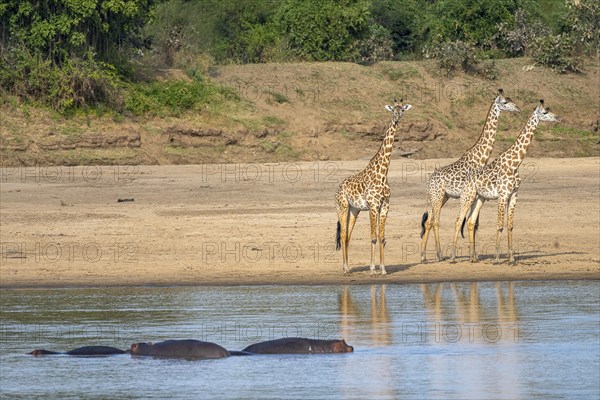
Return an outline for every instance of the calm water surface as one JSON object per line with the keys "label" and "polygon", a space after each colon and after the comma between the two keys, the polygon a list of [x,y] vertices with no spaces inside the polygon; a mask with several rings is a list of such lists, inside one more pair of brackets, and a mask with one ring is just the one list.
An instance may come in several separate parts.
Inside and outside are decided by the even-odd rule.
{"label": "calm water surface", "polygon": [[[390,398],[463,399],[600,398],[600,281],[582,282],[453,283],[420,285],[216,287],[135,288],[34,290],[0,290],[0,392],[3,398],[45,399],[140,398],[275,398]],[[79,357],[57,356],[35,358],[24,354],[36,348],[62,351],[89,344],[100,344],[126,348],[133,342],[191,338],[216,342],[235,351],[252,343],[286,336],[301,336],[325,339],[342,338],[355,347],[355,353],[334,355],[293,355],[232,357],[227,359],[195,361],[136,358],[126,355],[106,357]]]}

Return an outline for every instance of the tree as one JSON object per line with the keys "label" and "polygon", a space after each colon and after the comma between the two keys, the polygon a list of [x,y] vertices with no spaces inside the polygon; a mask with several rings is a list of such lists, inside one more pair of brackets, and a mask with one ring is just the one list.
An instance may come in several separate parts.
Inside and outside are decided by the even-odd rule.
{"label": "tree", "polygon": [[7,48],[9,44],[26,47],[28,51],[60,65],[71,56],[82,56],[90,50],[101,59],[106,60],[120,48],[127,45],[140,46],[140,31],[144,24],[152,18],[153,7],[157,0],[0,0],[0,19],[2,48]]}
{"label": "tree", "polygon": [[514,14],[518,8],[519,0],[441,0],[433,3],[431,13],[428,13],[429,21],[427,25],[430,27],[430,41],[436,43],[457,40],[473,44],[480,48],[490,47],[495,31],[495,25],[507,21],[512,24]]}
{"label": "tree", "polygon": [[286,0],[279,9],[276,18],[279,27],[293,54],[299,59],[309,61],[353,61],[359,58],[359,43],[369,32],[369,2],[365,0]]}

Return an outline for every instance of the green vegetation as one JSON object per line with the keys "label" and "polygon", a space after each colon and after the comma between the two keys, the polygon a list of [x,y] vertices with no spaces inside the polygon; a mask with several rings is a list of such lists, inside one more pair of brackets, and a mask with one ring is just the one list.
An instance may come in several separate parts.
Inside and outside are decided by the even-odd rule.
{"label": "green vegetation", "polygon": [[[235,1],[231,0],[0,0],[0,93],[4,99],[12,96],[22,102],[46,106],[67,115],[83,110],[109,111],[116,114],[178,115],[222,102],[239,100],[213,85],[208,78],[214,71],[213,64],[301,61],[328,61],[371,62],[435,57],[443,74],[450,76],[460,71],[494,79],[498,76],[493,59],[505,57],[533,56],[538,64],[550,67],[561,73],[582,71],[581,56],[597,55],[600,48],[600,2],[593,0],[444,0],[423,2],[416,0],[268,0]],[[188,79],[168,83],[154,81],[156,68],[175,67],[187,71]],[[273,102],[282,103],[290,101],[283,93],[269,93]],[[403,79],[404,72],[391,70],[386,73],[391,80]]]}
{"label": "green vegetation", "polygon": [[279,104],[288,103],[289,103],[289,101],[288,97],[281,93],[272,91],[273,90],[265,90],[263,93],[268,96],[267,97],[267,102],[274,102]]}
{"label": "green vegetation", "polygon": [[149,114],[154,115],[172,115],[177,116],[186,111],[198,110],[205,106],[212,104],[221,104],[226,98],[237,99],[237,95],[233,91],[223,87],[203,82],[204,81],[196,79],[191,81],[159,81],[147,83],[143,82],[130,84],[125,92],[123,105],[125,110],[135,115]]}

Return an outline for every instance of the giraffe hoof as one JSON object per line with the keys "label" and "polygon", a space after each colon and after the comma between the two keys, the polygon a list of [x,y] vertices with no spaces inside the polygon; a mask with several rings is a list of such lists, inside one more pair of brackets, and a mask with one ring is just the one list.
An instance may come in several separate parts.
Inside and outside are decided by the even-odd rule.
{"label": "giraffe hoof", "polygon": [[384,269],[381,270],[381,275],[387,275],[387,271]]}

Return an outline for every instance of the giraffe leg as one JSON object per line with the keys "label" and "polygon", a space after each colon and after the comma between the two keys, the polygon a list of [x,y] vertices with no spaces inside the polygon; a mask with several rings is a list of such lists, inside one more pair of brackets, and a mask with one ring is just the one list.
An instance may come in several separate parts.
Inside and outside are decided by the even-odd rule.
{"label": "giraffe leg", "polygon": [[371,257],[370,272],[373,276],[375,272],[374,253],[375,255],[375,246],[377,242],[377,234],[378,214],[378,209],[374,207],[370,207],[369,212],[370,219],[371,235],[370,234],[371,240]]}
{"label": "giraffe leg", "polygon": [[346,239],[346,270],[343,272],[348,275],[350,271],[349,269],[348,258],[347,254],[348,254],[349,245],[352,233],[360,210],[355,209],[350,207],[348,215],[348,223]]}
{"label": "giraffe leg", "polygon": [[340,239],[342,251],[342,263],[343,261],[342,269],[344,274],[349,274],[348,259],[348,246],[349,242],[348,237],[348,225],[349,205],[338,205],[338,217],[340,225]]}
{"label": "giraffe leg", "polygon": [[350,207],[349,214],[348,225],[347,240],[349,246],[350,239],[355,225],[355,223],[360,212],[360,211],[361,210]]}
{"label": "giraffe leg", "polygon": [[497,224],[496,239],[496,252],[495,259],[494,263],[500,263],[500,234],[502,233],[504,226],[504,216],[506,208],[507,203],[507,199],[504,195],[503,197],[499,197],[498,204]]}
{"label": "giraffe leg", "polygon": [[385,225],[387,217],[387,214],[389,210],[389,201],[387,198],[383,203],[381,208],[379,220],[379,233],[378,240],[379,238],[380,261],[380,267],[382,276],[387,274],[384,262],[384,257],[385,235]]}
{"label": "giraffe leg", "polygon": [[478,258],[476,253],[475,244],[475,236],[476,234],[475,229],[479,216],[480,210],[486,200],[476,195],[476,199],[472,206],[470,215],[468,219],[467,224],[469,235],[470,249],[469,247],[470,255],[470,261],[473,263],[478,262]]}
{"label": "giraffe leg", "polygon": [[444,195],[436,210],[434,212],[433,227],[434,231],[434,235],[436,246],[436,261],[442,261],[443,257],[441,247],[441,242],[439,236],[439,224],[440,220],[441,210],[447,201],[448,201],[449,197],[444,193]]}
{"label": "giraffe leg", "polygon": [[[421,251],[421,261],[426,263],[426,251],[429,235],[432,227],[435,227],[436,215],[439,221],[439,213],[445,202],[445,190],[439,181],[438,176],[434,174],[430,178],[427,184],[428,186],[428,208],[426,220],[422,222],[423,228],[421,238],[422,236]],[[437,261],[439,261],[439,250],[438,252],[439,234],[436,237],[436,251]]]}
{"label": "giraffe leg", "polygon": [[508,255],[510,264],[515,264],[514,251],[513,252],[512,239],[513,227],[515,207],[516,207],[517,195],[515,191],[510,197],[508,202],[507,219],[507,224],[508,246]]}
{"label": "giraffe leg", "polygon": [[460,212],[455,224],[455,232],[453,242],[452,253],[450,263],[456,263],[456,247],[460,230],[462,226],[462,223],[476,198],[476,192],[474,186],[467,186],[464,190],[461,196],[460,201]]}

